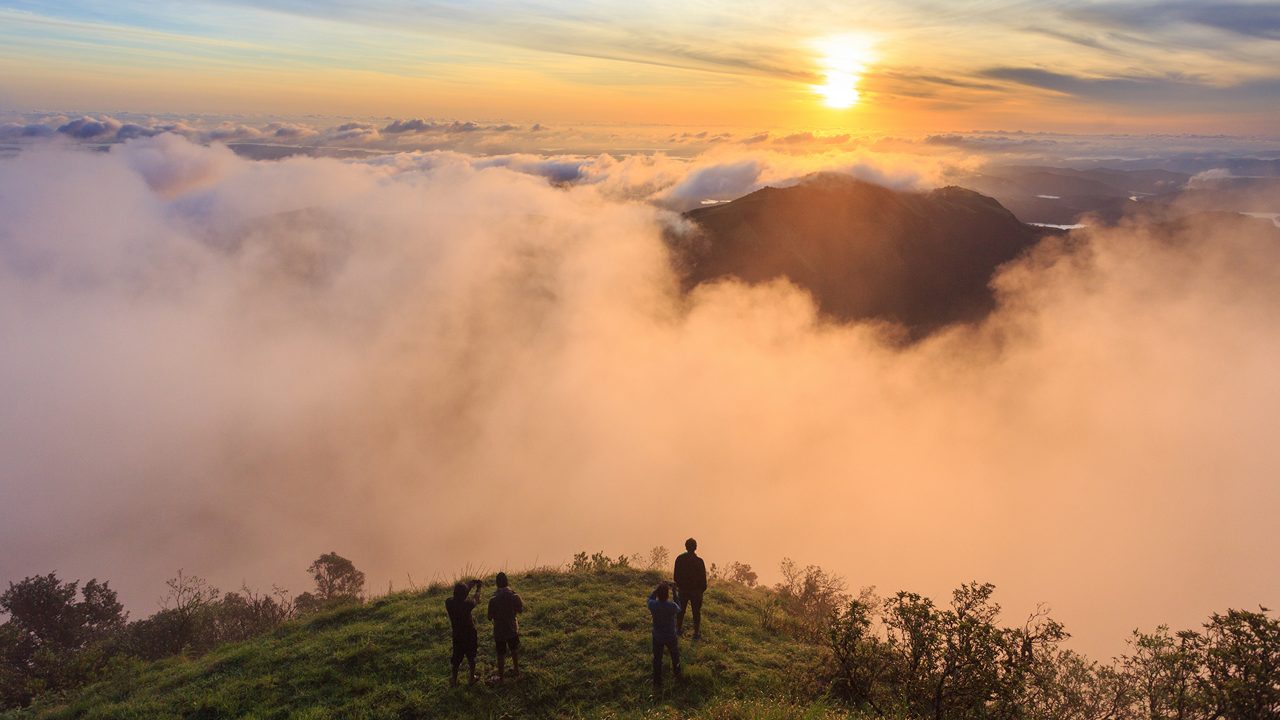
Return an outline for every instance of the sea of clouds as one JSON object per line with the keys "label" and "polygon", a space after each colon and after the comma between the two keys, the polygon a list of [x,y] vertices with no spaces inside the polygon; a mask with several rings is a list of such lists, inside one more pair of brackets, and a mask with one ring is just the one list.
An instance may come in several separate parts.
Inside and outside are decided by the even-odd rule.
{"label": "sea of clouds", "polygon": [[1214,610],[1280,602],[1273,520],[1280,507],[1275,411],[1280,405],[1280,249],[1271,230],[1202,218],[1160,236],[1136,225],[1091,229],[1045,243],[996,275],[1000,308],[980,326],[954,328],[905,347],[876,327],[821,319],[808,295],[784,282],[752,287],[728,281],[681,294],[663,236],[686,227],[675,211],[818,169],[843,170],[899,187],[930,187],[946,169],[934,155],[910,162],[858,148],[804,155],[765,149],[679,158],[662,155],[563,157],[524,152],[482,156],[447,150],[257,161],[171,132],[91,148],[57,140],[27,144],[0,162],[0,580],[57,570],[63,578],[109,578],[138,616],[151,611],[164,579],[182,567],[230,590],[243,582],[306,589],[305,565],[334,549],[367,571],[375,590],[446,576],[467,565],[492,569],[562,562],[579,550],[631,553],[697,536],[709,561],[750,561],[769,578],[782,556],[820,564],[860,584],[943,595],[964,580],[990,580],[1015,614],[1048,600],[1084,649],[1111,654],[1134,626],[1192,625]]}

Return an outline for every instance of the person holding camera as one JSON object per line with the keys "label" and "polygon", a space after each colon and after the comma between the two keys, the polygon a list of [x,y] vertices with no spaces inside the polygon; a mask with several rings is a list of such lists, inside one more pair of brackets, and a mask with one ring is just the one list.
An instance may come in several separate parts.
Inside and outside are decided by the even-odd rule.
{"label": "person holding camera", "polygon": [[673,675],[678,682],[682,677],[676,620],[680,611],[678,586],[674,583],[664,581],[657,586],[648,598],[647,605],[652,617],[652,659],[653,685],[656,692],[662,688],[662,665],[664,648],[670,653]]}
{"label": "person holding camera", "polygon": [[[478,644],[478,635],[473,616],[473,610],[477,607],[482,582],[476,578],[468,583],[459,582],[455,584],[452,597],[445,600],[445,607],[450,620],[452,631],[451,686],[457,687],[459,668],[464,656],[468,661],[470,673],[469,685],[477,682],[476,663]],[[469,591],[474,591],[469,598]]]}

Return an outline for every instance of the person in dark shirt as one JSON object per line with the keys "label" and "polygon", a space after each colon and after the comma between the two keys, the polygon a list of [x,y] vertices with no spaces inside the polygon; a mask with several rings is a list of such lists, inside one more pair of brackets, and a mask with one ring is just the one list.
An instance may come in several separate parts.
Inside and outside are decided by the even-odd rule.
{"label": "person in dark shirt", "polygon": [[695,539],[690,538],[684,543],[687,551],[676,558],[674,569],[674,579],[680,590],[680,609],[677,618],[677,633],[683,634],[685,612],[688,606],[692,604],[694,630],[693,639],[700,639],[701,612],[703,596],[707,588],[707,577],[705,563],[696,553],[697,544]]}
{"label": "person in dark shirt", "polygon": [[[679,592],[672,583],[662,582],[656,587],[647,600],[647,605],[652,617],[652,659],[653,685],[655,690],[660,690],[662,686],[662,664],[664,647],[671,656],[673,675],[679,681],[682,677],[676,620],[680,611]],[[674,602],[670,596],[672,591],[676,592]]]}
{"label": "person in dark shirt", "polygon": [[[482,584],[480,580],[472,580],[469,584],[459,583],[455,584],[452,597],[445,600],[445,607],[450,620],[452,632],[451,686],[457,686],[459,669],[463,657],[467,658],[470,674],[469,684],[473,684],[477,681],[476,664],[478,645],[478,636],[472,612],[478,604],[480,588]],[[470,588],[474,590],[474,596],[468,597]]]}
{"label": "person in dark shirt", "polygon": [[505,659],[509,650],[511,656],[513,675],[520,675],[519,660],[520,641],[517,615],[525,609],[522,598],[509,587],[509,580],[504,572],[499,572],[496,577],[497,590],[489,602],[487,616],[493,623],[494,638],[497,657],[497,674],[496,679],[499,683],[504,679]]}

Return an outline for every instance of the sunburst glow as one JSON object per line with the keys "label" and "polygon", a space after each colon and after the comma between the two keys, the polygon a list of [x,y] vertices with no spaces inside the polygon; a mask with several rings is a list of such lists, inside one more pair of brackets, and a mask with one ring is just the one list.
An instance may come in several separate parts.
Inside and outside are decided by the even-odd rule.
{"label": "sunburst glow", "polygon": [[867,67],[874,59],[874,41],[869,35],[848,34],[820,39],[813,44],[821,55],[819,59],[820,70],[826,79],[824,83],[813,86],[814,91],[821,96],[827,106],[836,109],[846,109],[858,103],[860,94],[857,87]]}

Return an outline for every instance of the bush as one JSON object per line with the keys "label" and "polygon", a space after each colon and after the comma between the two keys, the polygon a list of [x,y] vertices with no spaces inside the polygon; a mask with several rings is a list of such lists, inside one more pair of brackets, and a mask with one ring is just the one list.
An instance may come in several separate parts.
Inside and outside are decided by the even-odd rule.
{"label": "bush", "polygon": [[575,554],[569,568],[571,572],[599,572],[614,568],[628,568],[632,566],[632,559],[624,555],[620,555],[617,559],[613,559],[601,552],[596,552],[589,556],[584,551]]}
{"label": "bush", "polygon": [[753,571],[751,565],[734,561],[726,569],[724,573],[725,579],[753,588],[757,586],[758,582],[758,577],[757,573]]}
{"label": "bush", "polygon": [[821,641],[826,635],[831,623],[841,608],[848,600],[845,581],[840,576],[829,573],[814,564],[802,568],[789,558],[784,558],[781,564],[782,581],[775,586],[776,597],[786,625],[798,636],[813,641]]}

